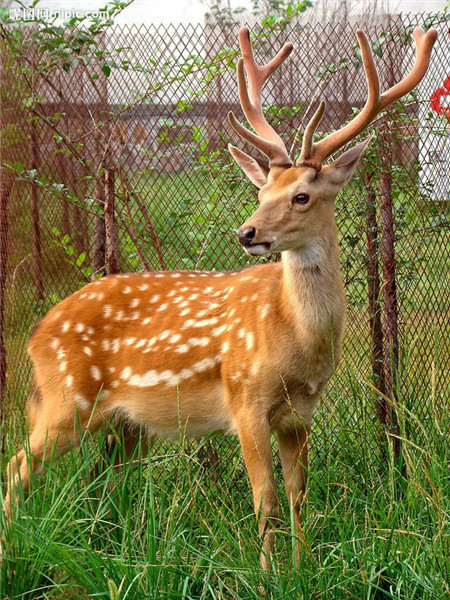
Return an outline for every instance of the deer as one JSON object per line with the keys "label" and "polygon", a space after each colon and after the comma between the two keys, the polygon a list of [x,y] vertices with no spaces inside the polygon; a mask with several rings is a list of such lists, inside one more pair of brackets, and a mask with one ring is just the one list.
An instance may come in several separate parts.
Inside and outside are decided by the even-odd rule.
{"label": "deer", "polygon": [[379,79],[368,39],[362,30],[357,32],[368,88],[366,104],[355,118],[317,142],[314,136],[326,106],[322,100],[306,127],[298,160],[290,156],[283,141],[263,115],[262,89],[265,82],[290,54],[294,46],[287,42],[269,63],[260,66],[254,59],[248,27],[239,30],[241,53],[236,65],[240,103],[253,132],[229,112],[228,121],[238,136],[266,157],[255,157],[231,144],[228,148],[234,160],[258,189],[259,207],[237,231],[238,242],[250,257],[259,257],[281,252],[281,260],[253,265],[234,272],[161,271],[110,275],[90,283],[54,306],[36,326],[27,346],[34,368],[34,384],[28,402],[30,460],[23,448],[9,462],[5,511],[9,516],[19,481],[26,492],[31,474],[40,472],[49,448],[59,456],[77,443],[78,428],[95,432],[110,418],[125,426],[143,427],[150,435],[177,438],[181,426],[188,437],[199,437],[219,431],[237,434],[250,483],[261,542],[260,565],[270,569],[276,527],[281,521],[272,461],[271,436],[277,437],[285,485],[294,523],[297,561],[302,551],[301,509],[305,499],[308,471],[308,447],[313,413],[338,362],[344,329],[346,298],[340,273],[338,235],[333,205],[339,191],[351,179],[370,136],[330,162],[325,161],[363,132],[381,111],[416,87],[426,73],[437,31],[415,28],[416,61],[410,73],[401,81],[380,95]]}

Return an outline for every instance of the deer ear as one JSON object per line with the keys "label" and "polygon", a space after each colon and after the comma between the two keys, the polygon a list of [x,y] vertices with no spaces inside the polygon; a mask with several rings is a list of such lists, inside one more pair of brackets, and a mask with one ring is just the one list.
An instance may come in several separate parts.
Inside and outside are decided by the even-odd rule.
{"label": "deer ear", "polygon": [[362,154],[372,139],[373,135],[372,134],[362,142],[343,153],[332,163],[326,166],[327,175],[333,183],[342,186],[349,182],[355,171],[359,160]]}
{"label": "deer ear", "polygon": [[263,187],[267,182],[269,170],[269,162],[261,159],[255,159],[236,147],[229,144],[227,148],[239,166],[245,173],[250,180],[259,188]]}

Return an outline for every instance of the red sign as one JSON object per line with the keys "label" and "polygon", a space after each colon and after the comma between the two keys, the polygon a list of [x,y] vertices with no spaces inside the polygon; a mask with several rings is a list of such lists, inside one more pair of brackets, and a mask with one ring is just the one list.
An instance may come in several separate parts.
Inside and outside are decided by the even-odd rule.
{"label": "red sign", "polygon": [[446,117],[450,119],[450,76],[445,79],[444,86],[435,90],[435,92],[431,95],[430,100],[430,106],[432,110],[446,116]]}

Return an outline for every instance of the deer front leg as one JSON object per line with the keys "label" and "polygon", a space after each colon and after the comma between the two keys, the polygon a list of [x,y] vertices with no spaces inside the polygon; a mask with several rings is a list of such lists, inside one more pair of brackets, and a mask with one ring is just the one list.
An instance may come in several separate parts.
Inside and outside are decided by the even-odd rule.
{"label": "deer front leg", "polygon": [[253,493],[255,511],[259,522],[259,533],[263,540],[260,558],[261,566],[267,571],[270,563],[270,557],[273,547],[273,526],[277,523],[279,515],[278,499],[276,495],[270,439],[270,428],[267,419],[258,414],[242,410],[237,421],[238,433],[246,467],[249,477]]}
{"label": "deer front leg", "polygon": [[300,541],[304,536],[303,530],[301,524],[300,510],[306,489],[308,464],[308,439],[311,427],[300,425],[294,429],[287,431],[278,431],[279,449],[283,470],[286,492],[293,515],[294,523],[294,527],[297,534],[297,538],[295,544],[295,552],[297,564],[299,563],[300,557]]}

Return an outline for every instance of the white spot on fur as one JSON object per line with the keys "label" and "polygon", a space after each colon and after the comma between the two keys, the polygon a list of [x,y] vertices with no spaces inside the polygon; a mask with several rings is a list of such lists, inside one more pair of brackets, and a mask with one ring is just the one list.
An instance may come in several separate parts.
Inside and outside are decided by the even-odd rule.
{"label": "white spot on fur", "polygon": [[126,286],[122,289],[122,293],[127,294],[131,293],[132,289],[130,286]]}
{"label": "white spot on fur", "polygon": [[111,316],[112,312],[112,306],[110,305],[104,305],[102,311],[103,309],[103,314],[105,318],[109,318]]}
{"label": "white spot on fur", "polygon": [[111,349],[113,353],[117,353],[119,349],[120,345],[120,339],[116,338],[117,339],[113,339],[111,343]]}
{"label": "white spot on fur", "polygon": [[79,395],[78,393],[74,395],[74,398],[75,402],[79,408],[83,410],[87,410],[90,409],[91,405],[89,401],[80,394]]}
{"label": "white spot on fur", "polygon": [[67,332],[69,330],[70,326],[70,321],[65,321],[62,325],[62,332]]}
{"label": "white spot on fur", "polygon": [[138,289],[141,291],[146,291],[149,287],[149,285],[147,284],[143,284],[139,286],[138,285]]}
{"label": "white spot on fur", "polygon": [[63,361],[60,364],[59,369],[62,373],[63,372],[66,370],[67,366],[67,361]]}
{"label": "white spot on fur", "polygon": [[102,348],[104,351],[108,351],[110,348],[110,341],[107,339],[103,339],[102,342]]}
{"label": "white spot on fur", "polygon": [[256,376],[260,368],[260,361],[257,360],[253,362],[253,363],[250,370],[250,374],[253,376]]}
{"label": "white spot on fur", "polygon": [[138,298],[133,299],[130,303],[130,307],[133,308],[137,307],[139,305],[140,301]]}
{"label": "white spot on fur", "polygon": [[217,323],[218,322],[218,318],[217,317],[213,317],[213,318],[201,320],[196,322],[194,325],[194,327],[204,327],[209,325],[213,325]]}
{"label": "white spot on fur", "polygon": [[245,336],[246,332],[244,328],[240,328],[238,331],[238,337],[242,339]]}
{"label": "white spot on fur", "polygon": [[67,387],[71,387],[73,383],[73,376],[69,374],[66,378],[66,385]]}
{"label": "white spot on fur", "polygon": [[185,344],[183,344],[179,346],[175,349],[175,352],[180,353],[184,353],[188,352],[190,348],[189,345]]}
{"label": "white spot on fur", "polygon": [[95,381],[96,379],[98,382],[101,378],[101,373],[98,367],[94,366],[91,366],[91,375]]}
{"label": "white spot on fur", "polygon": [[179,375],[180,379],[183,380],[192,377],[194,373],[193,372],[191,369],[182,369],[182,370]]}
{"label": "white spot on fur", "polygon": [[173,334],[168,341],[169,343],[173,344],[177,342],[181,339],[181,335],[179,334]]}
{"label": "white spot on fur", "polygon": [[60,340],[57,338],[53,338],[51,342],[51,348],[55,350],[57,349],[60,343]]}
{"label": "white spot on fur", "polygon": [[216,365],[217,361],[218,363],[220,359],[220,357],[218,356],[210,358],[206,358],[192,365],[192,370],[198,373],[201,372],[208,370],[212,368]]}
{"label": "white spot on fur", "polygon": [[211,335],[214,336],[218,336],[225,332],[226,328],[226,324],[224,324],[212,330]]}
{"label": "white spot on fur", "polygon": [[185,316],[191,312],[191,309],[187,308],[183,309],[180,313],[180,316]]}
{"label": "white spot on fur", "polygon": [[82,323],[78,323],[75,327],[75,331],[79,333],[82,333],[84,331],[85,327],[86,326]]}
{"label": "white spot on fur", "polygon": [[270,308],[270,304],[265,304],[265,305],[259,308],[260,316],[261,319],[265,319],[267,316],[269,312]]}
{"label": "white spot on fur", "polygon": [[86,346],[84,348],[83,346],[83,351],[86,355],[91,356],[92,356],[92,349],[90,347]]}
{"label": "white spot on fur", "polygon": [[209,337],[205,337],[197,338],[193,337],[195,338],[191,338],[188,340],[188,344],[194,347],[197,346],[205,347],[206,346],[210,343],[210,339]]}
{"label": "white spot on fur", "polygon": [[151,321],[151,317],[145,317],[147,318],[143,319],[142,324],[145,325],[149,324]]}
{"label": "white spot on fur", "polygon": [[156,312],[160,312],[164,311],[167,307],[168,306],[167,303],[162,304],[159,308],[158,308]]}
{"label": "white spot on fur", "polygon": [[228,352],[229,348],[229,343],[230,342],[226,341],[222,344],[221,351],[223,353],[224,353]]}
{"label": "white spot on fur", "polygon": [[121,379],[129,379],[132,373],[132,371],[130,367],[125,367],[127,368],[124,368],[120,376]]}
{"label": "white spot on fur", "polygon": [[159,301],[160,297],[160,295],[159,294],[155,294],[150,298],[149,302],[151,303],[155,303]]}

